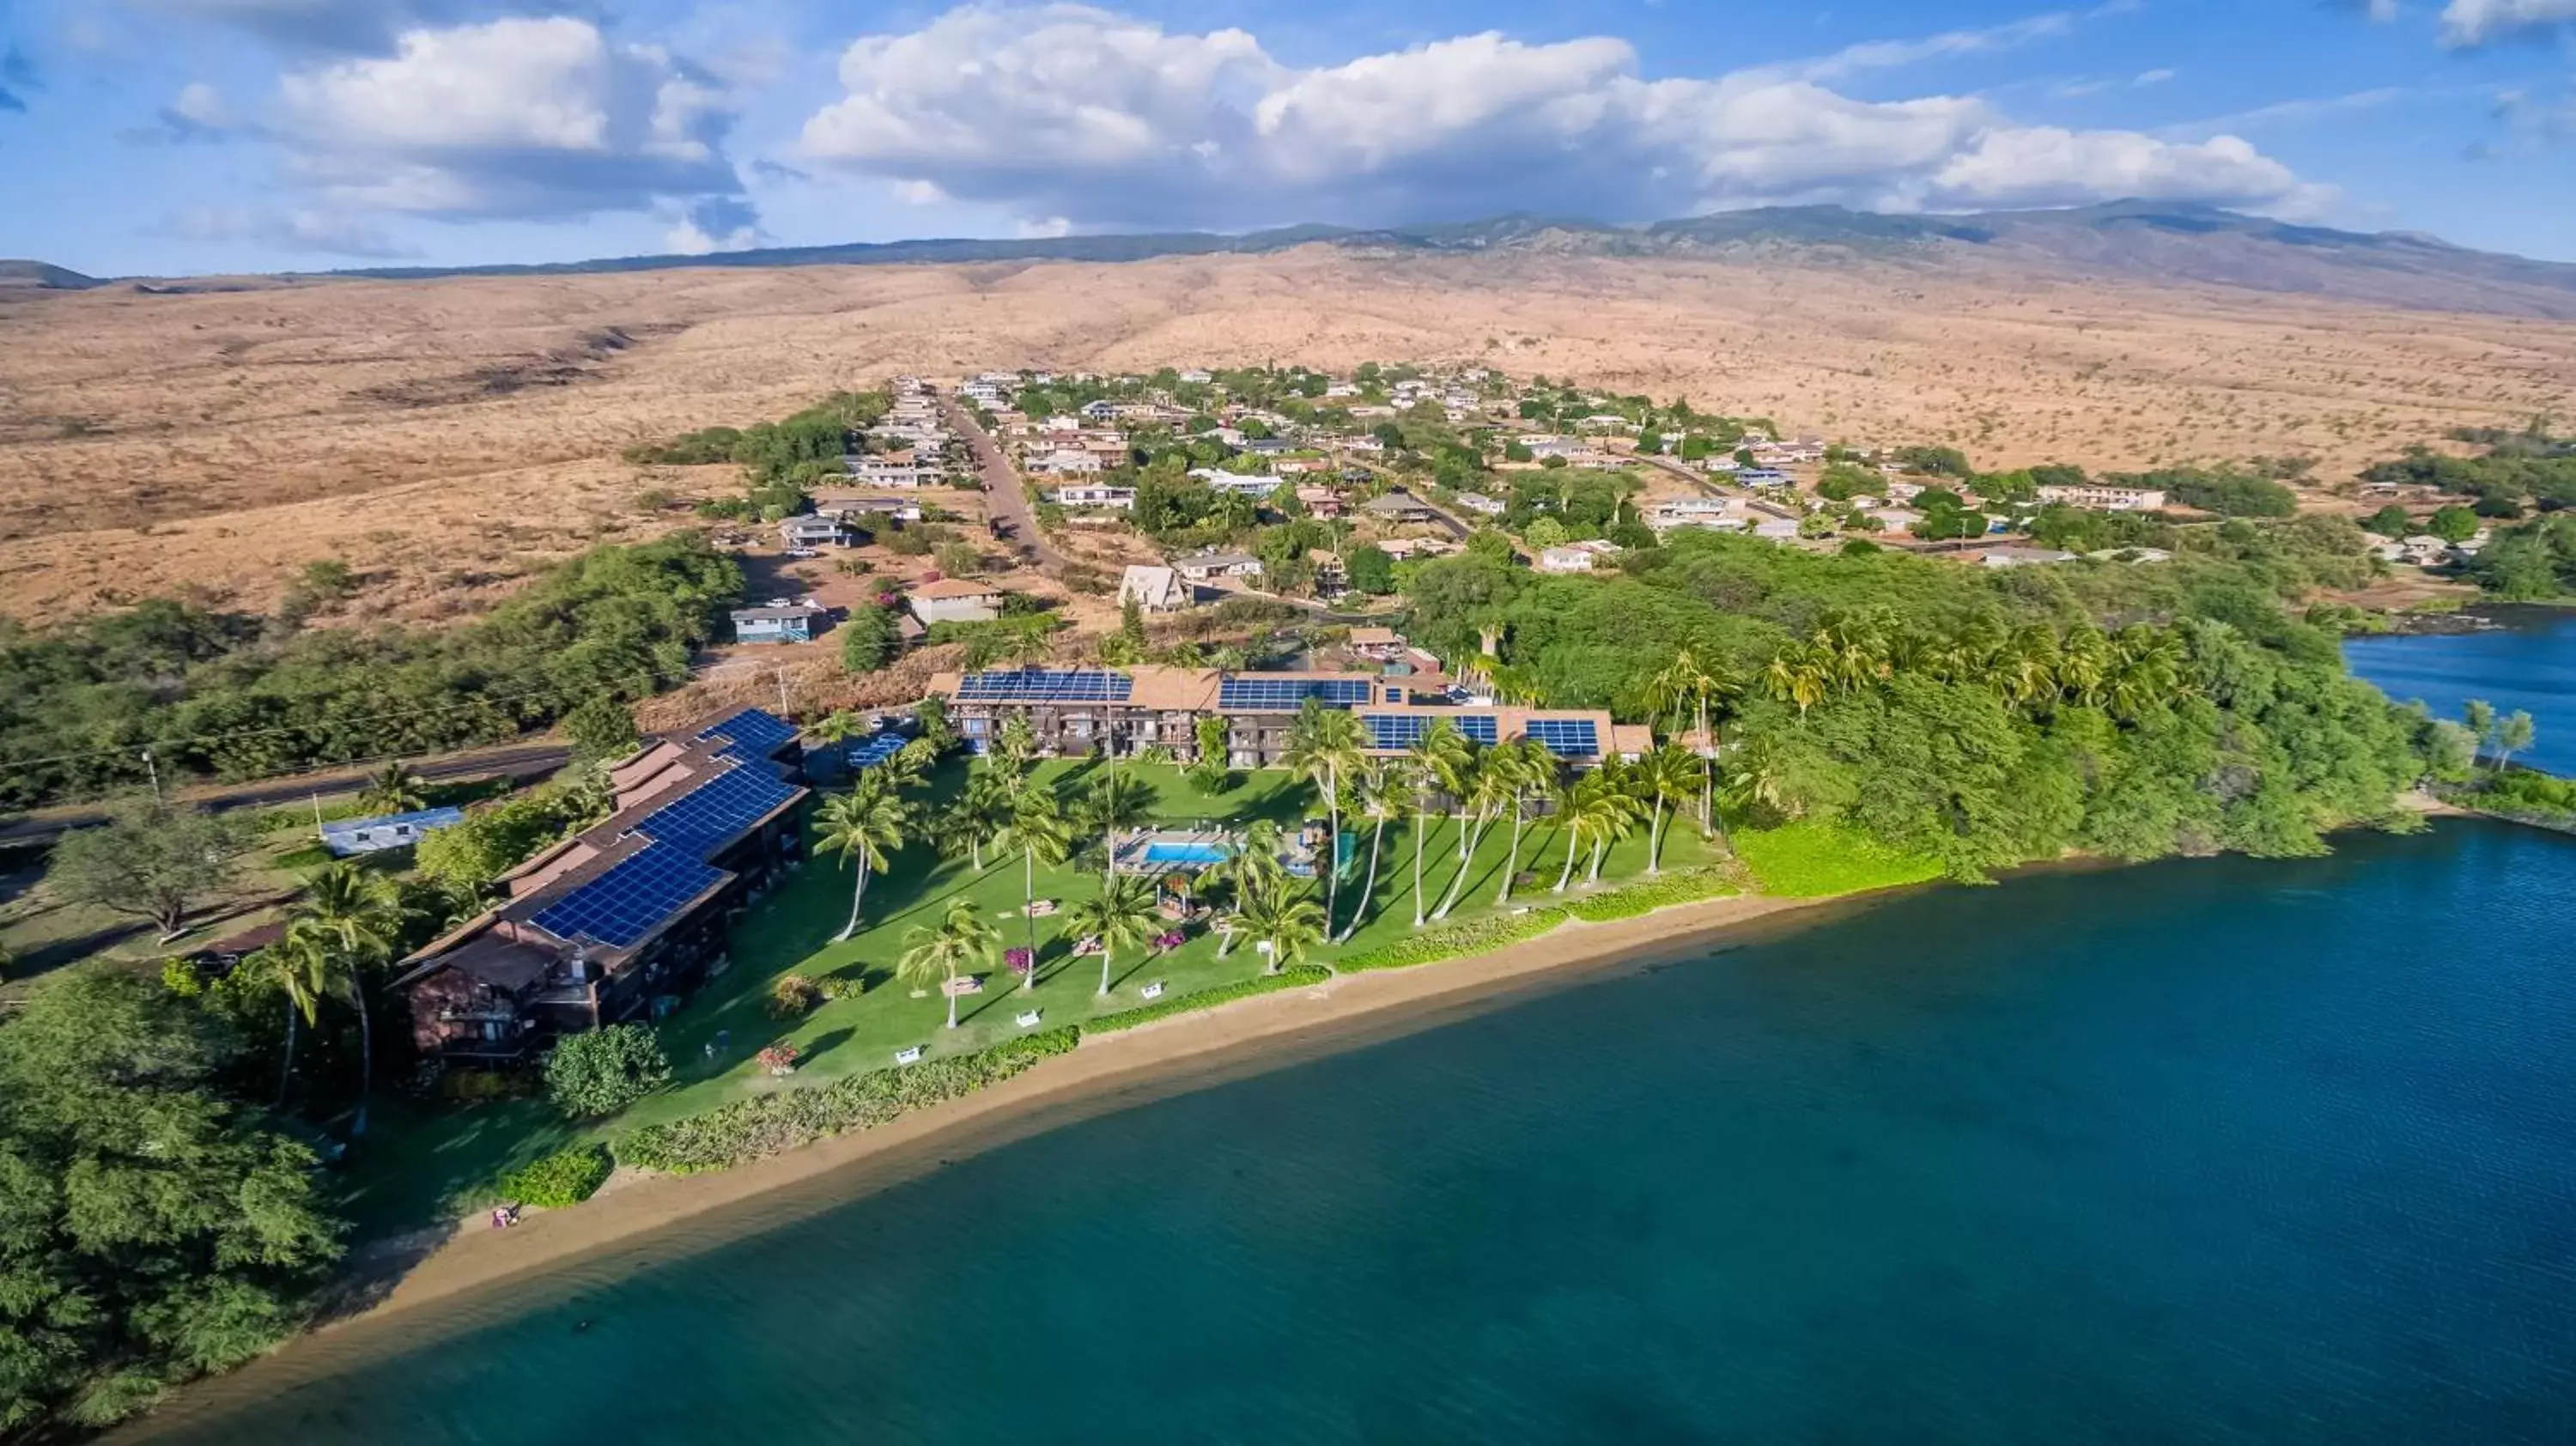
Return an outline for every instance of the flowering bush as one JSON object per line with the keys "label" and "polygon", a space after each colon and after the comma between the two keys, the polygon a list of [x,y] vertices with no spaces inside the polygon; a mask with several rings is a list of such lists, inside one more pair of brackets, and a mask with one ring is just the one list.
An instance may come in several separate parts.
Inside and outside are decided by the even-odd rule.
{"label": "flowering bush", "polygon": [[1157,935],[1152,944],[1158,951],[1169,952],[1182,946],[1186,941],[1186,934],[1176,930]]}
{"label": "flowering bush", "polygon": [[823,1001],[824,992],[813,980],[793,973],[779,977],[772,986],[768,1003],[769,1012],[773,1018],[791,1019],[809,1012]]}
{"label": "flowering bush", "polygon": [[1025,948],[1013,948],[1006,950],[1004,958],[1006,966],[1014,975],[1028,975],[1034,967],[1034,957],[1031,951]]}
{"label": "flowering bush", "polygon": [[799,1051],[794,1044],[783,1041],[763,1048],[756,1056],[758,1063],[772,1075],[783,1075],[793,1072],[799,1057]]}

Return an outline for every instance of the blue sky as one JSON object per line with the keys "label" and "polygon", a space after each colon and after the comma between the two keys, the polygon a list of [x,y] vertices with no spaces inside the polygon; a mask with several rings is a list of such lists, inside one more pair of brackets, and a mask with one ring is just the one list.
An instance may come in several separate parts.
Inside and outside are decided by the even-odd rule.
{"label": "blue sky", "polygon": [[0,0],[0,251],[110,275],[520,261],[931,236],[1456,220],[1521,210],[1626,222],[1763,204],[1833,202],[1885,210],[1957,211],[2143,196],[2214,203],[2360,229],[2419,229],[2465,244],[2576,261],[2576,0],[2124,0],[2060,9],[1992,0],[1828,0],[1824,6],[1702,0],[1143,1],[1097,6],[830,3],[826,0]]}

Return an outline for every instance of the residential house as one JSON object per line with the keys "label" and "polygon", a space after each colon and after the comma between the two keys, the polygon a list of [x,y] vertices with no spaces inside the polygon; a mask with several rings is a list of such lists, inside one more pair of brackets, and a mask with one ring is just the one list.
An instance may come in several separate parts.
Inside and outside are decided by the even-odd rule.
{"label": "residential house", "polygon": [[1296,487],[1294,495],[1309,516],[1320,519],[1329,519],[1341,517],[1345,509],[1343,501],[1339,494],[1329,487],[1309,485]]}
{"label": "residential house", "polygon": [[2168,497],[2163,489],[2088,482],[2084,484],[2039,486],[2036,493],[2042,502],[2063,504],[2099,510],[2151,512],[2161,510],[2167,505]]}
{"label": "residential house", "polygon": [[826,495],[816,497],[813,503],[817,515],[857,521],[864,525],[868,519],[890,519],[901,522],[920,521],[924,515],[922,504],[907,498],[871,496]]}
{"label": "residential house", "polygon": [[2005,545],[1964,551],[1954,554],[1964,560],[1972,560],[1986,568],[2002,568],[2060,563],[2074,560],[2075,553],[2040,547]]}
{"label": "residential house", "polygon": [[828,618],[827,610],[813,604],[780,602],[761,606],[733,609],[730,614],[736,641],[743,644],[787,644],[807,642],[824,629]]}
{"label": "residential house", "polygon": [[1108,469],[1101,456],[1085,450],[1058,448],[1034,459],[1026,465],[1026,470],[1034,474],[1057,476],[1073,476],[1096,475]]}
{"label": "residential house", "polygon": [[1136,499],[1136,488],[1101,484],[1080,484],[1056,488],[1047,494],[1050,501],[1062,507],[1122,510],[1132,510]]}
{"label": "residential house", "polygon": [[1346,643],[1349,651],[1358,656],[1382,662],[1392,662],[1404,657],[1410,647],[1406,639],[1392,629],[1383,627],[1354,627]]}
{"label": "residential house", "polygon": [[727,927],[804,858],[802,755],[794,727],[758,709],[743,709],[660,739],[608,771],[616,807],[606,821],[546,850],[502,878],[508,898],[403,959],[389,988],[409,1016],[413,1046],[431,1059],[491,1064],[531,1060],[557,1036],[621,1022],[654,1020],[729,962]]}
{"label": "residential house", "polygon": [[1394,560],[1401,561],[1451,554],[1460,551],[1460,544],[1446,537],[1436,536],[1381,539],[1376,545]]}
{"label": "residential house", "polygon": [[1659,533],[1677,528],[1691,527],[1727,531],[1742,531],[1751,524],[1741,503],[1729,499],[1695,497],[1667,501],[1654,505],[1645,518],[1646,526]]}
{"label": "residential house", "polygon": [[863,533],[844,517],[819,513],[786,518],[779,524],[782,543],[789,548],[848,547],[858,545],[865,540]]}
{"label": "residential house", "polygon": [[1195,605],[1195,589],[1171,566],[1130,565],[1124,569],[1118,596],[1122,607],[1132,599],[1144,613],[1160,613],[1186,610]]}
{"label": "residential house", "polygon": [[944,578],[913,587],[906,593],[906,607],[925,627],[940,622],[973,622],[990,621],[1000,616],[1005,591],[989,583],[961,578]]}
{"label": "residential house", "polygon": [[1348,590],[1348,575],[1346,566],[1340,556],[1328,548],[1317,547],[1308,550],[1307,557],[1313,573],[1313,590],[1318,597],[1337,595]]}
{"label": "residential house", "polygon": [[941,468],[910,462],[898,462],[882,457],[852,456],[843,458],[844,469],[853,481],[860,485],[887,488],[912,489],[937,485],[941,477]]}
{"label": "residential house", "polygon": [[450,806],[323,823],[320,827],[321,844],[335,857],[343,858],[408,846],[430,832],[463,822],[463,809]]}
{"label": "residential house", "polygon": [[1263,566],[1257,558],[1241,553],[1208,553],[1177,559],[1173,564],[1182,578],[1193,583],[1208,583],[1220,579],[1231,578],[1258,581],[1263,575]]}
{"label": "residential house", "polygon": [[1202,467],[1191,471],[1188,475],[1202,482],[1214,491],[1257,498],[1266,498],[1286,484],[1278,477],[1254,474],[1238,474],[1211,467]]}
{"label": "residential house", "polygon": [[1590,573],[1600,559],[1599,554],[1580,546],[1569,544],[1543,549],[1537,554],[1536,567],[1538,571],[1557,574]]}
{"label": "residential house", "polygon": [[1403,490],[1395,490],[1370,499],[1362,505],[1362,511],[1380,521],[1396,525],[1435,523],[1441,515],[1427,503]]}
{"label": "residential house", "polygon": [[1499,517],[1508,511],[1508,505],[1501,500],[1479,492],[1459,492],[1455,499],[1459,507],[1469,511],[1488,516]]}

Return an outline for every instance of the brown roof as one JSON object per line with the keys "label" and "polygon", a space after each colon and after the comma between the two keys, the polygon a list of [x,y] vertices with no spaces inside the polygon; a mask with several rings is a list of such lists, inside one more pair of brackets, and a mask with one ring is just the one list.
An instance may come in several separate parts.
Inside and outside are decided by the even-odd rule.
{"label": "brown roof", "polygon": [[1393,629],[1381,627],[1359,627],[1352,629],[1349,640],[1351,644],[1359,646],[1390,646],[1402,644],[1404,640]]}
{"label": "brown roof", "polygon": [[943,578],[936,581],[911,587],[909,591],[913,597],[928,599],[957,599],[1001,596],[1003,589],[991,584],[956,578]]}

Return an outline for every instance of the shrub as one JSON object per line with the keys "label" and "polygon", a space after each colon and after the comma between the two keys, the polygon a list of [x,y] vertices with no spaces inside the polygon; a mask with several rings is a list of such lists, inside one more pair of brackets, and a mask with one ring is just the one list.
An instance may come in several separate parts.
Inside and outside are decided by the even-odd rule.
{"label": "shrub", "polygon": [[984,1051],[845,1077],[829,1084],[756,1096],[681,1119],[639,1128],[619,1140],[618,1157],[639,1167],[683,1174],[724,1168],[793,1148],[827,1136],[881,1125],[911,1111],[955,1098],[1017,1075],[1046,1058],[1071,1051],[1079,1042],[1079,1029],[1069,1026],[1026,1035]]}
{"label": "shrub", "polygon": [[769,1014],[776,1019],[794,1019],[808,1013],[824,1001],[824,990],[811,979],[791,972],[778,978],[771,987],[767,1006]]}
{"label": "shrub", "polygon": [[446,1071],[438,1077],[437,1088],[442,1098],[457,1103],[479,1103],[500,1100],[525,1098],[534,1093],[534,1080],[523,1074],[483,1069],[461,1068]]}
{"label": "shrub", "polygon": [[1588,922],[1601,922],[1638,916],[1669,906],[1739,892],[1724,870],[1711,866],[1676,871],[1583,898],[1569,905],[1565,911],[1574,918]]}
{"label": "shrub", "polygon": [[1545,934],[1565,921],[1568,912],[1556,906],[1541,906],[1519,915],[1503,915],[1420,933],[1347,956],[1336,965],[1345,973],[1407,967],[1449,958],[1483,953]]}
{"label": "shrub", "polygon": [[546,1067],[546,1085],[553,1103],[569,1117],[582,1118],[611,1115],[669,1081],[671,1069],[651,1029],[643,1024],[621,1024],[561,1039]]}
{"label": "shrub", "polygon": [[613,1170],[613,1161],[607,1147],[593,1141],[564,1149],[502,1176],[498,1191],[507,1200],[544,1209],[564,1208],[581,1203],[597,1191]]}
{"label": "shrub", "polygon": [[1290,967],[1272,975],[1260,975],[1181,996],[1160,999],[1141,1006],[1093,1018],[1083,1026],[1086,1033],[1105,1034],[1130,1029],[1162,1019],[1284,989],[1299,988],[1323,983],[1332,977],[1332,971],[1321,965],[1309,964]]}

